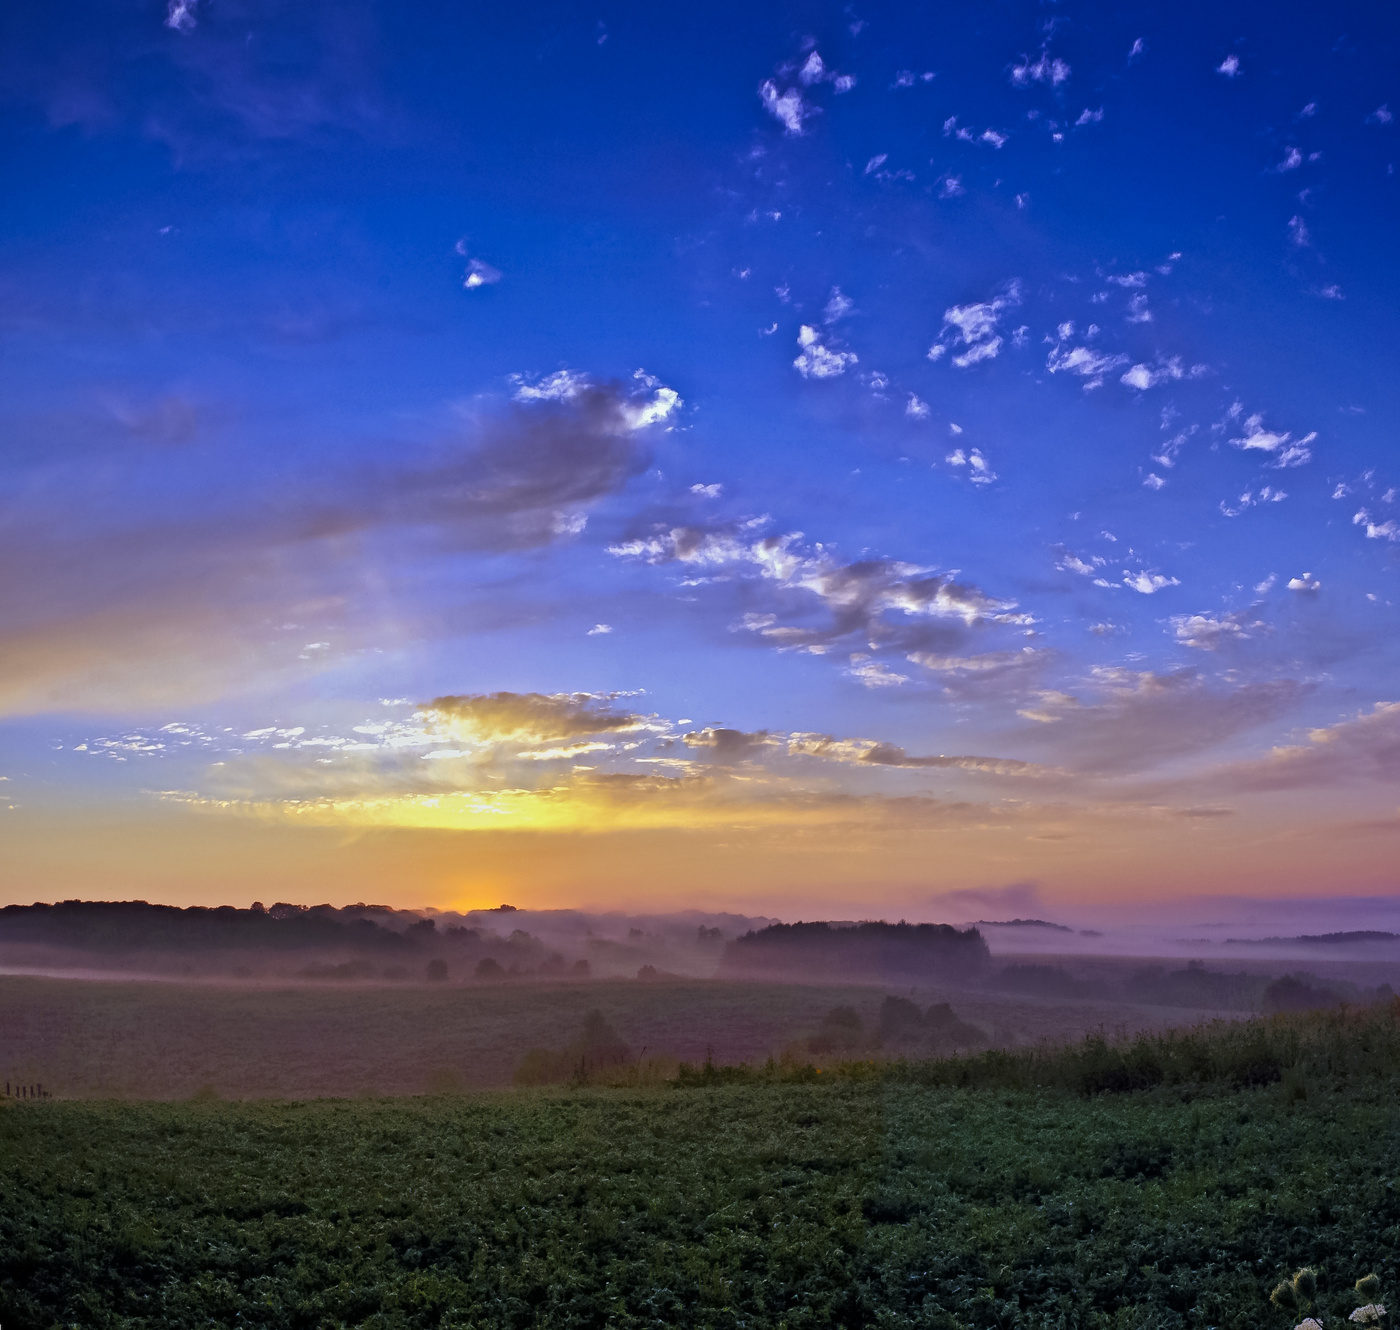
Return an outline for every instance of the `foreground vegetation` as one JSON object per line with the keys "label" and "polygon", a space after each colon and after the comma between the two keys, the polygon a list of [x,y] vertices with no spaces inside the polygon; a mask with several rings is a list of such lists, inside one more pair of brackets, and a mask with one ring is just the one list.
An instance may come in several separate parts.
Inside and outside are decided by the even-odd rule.
{"label": "foreground vegetation", "polygon": [[1400,1011],[1387,1007],[1226,1026],[1121,1046],[1094,1040],[1058,1053],[986,1054],[944,1062],[688,1069],[679,1082],[657,1088],[536,1090],[487,1097],[246,1104],[33,1103],[0,1111],[0,1321],[6,1328],[64,1326],[893,1326],[1292,1327],[1294,1312],[1269,1306],[1269,1292],[1303,1264],[1318,1270],[1309,1312],[1330,1329],[1359,1303],[1352,1281],[1374,1268],[1383,1302],[1397,1292]]}

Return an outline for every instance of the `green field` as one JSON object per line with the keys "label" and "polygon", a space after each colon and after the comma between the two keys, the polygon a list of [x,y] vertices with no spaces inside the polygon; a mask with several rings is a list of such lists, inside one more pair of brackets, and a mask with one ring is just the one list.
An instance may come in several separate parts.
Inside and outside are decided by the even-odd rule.
{"label": "green field", "polygon": [[1331,1328],[1356,1305],[1351,1283],[1372,1268],[1383,1278],[1383,1301],[1399,1292],[1400,1018],[1390,1006],[1359,1015],[1316,1015],[1113,1049],[1095,1041],[1061,1054],[992,1054],[953,1063],[691,1072],[682,1083],[644,1091],[594,1088],[409,1099],[159,1104],[47,1101],[0,1111],[0,1322],[7,1330],[44,1326],[1107,1326],[1290,1327],[1297,1318],[1269,1307],[1268,1289],[1301,1264],[1319,1267],[1318,1316]]}

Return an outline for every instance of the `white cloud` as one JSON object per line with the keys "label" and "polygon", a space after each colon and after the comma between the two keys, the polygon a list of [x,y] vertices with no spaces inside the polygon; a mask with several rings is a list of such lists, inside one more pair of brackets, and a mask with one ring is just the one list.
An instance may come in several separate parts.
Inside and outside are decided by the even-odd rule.
{"label": "white cloud", "polygon": [[1224,58],[1220,65],[1216,67],[1216,72],[1233,79],[1239,75],[1241,71],[1239,57],[1232,53]]}
{"label": "white cloud", "polygon": [[1393,121],[1394,117],[1387,103],[1380,106],[1367,118],[1369,122],[1373,122],[1383,124],[1388,124]]}
{"label": "white cloud", "polygon": [[697,483],[690,486],[690,492],[700,497],[713,499],[721,496],[724,486],[720,483],[705,484]]}
{"label": "white cloud", "polygon": [[813,50],[797,75],[803,84],[808,85],[821,81],[826,73],[824,62],[817,51]]}
{"label": "white cloud", "polygon": [[165,25],[172,30],[188,34],[197,26],[196,11],[199,0],[169,0]]}
{"label": "white cloud", "polygon": [[939,194],[940,199],[946,199],[960,196],[966,193],[961,177],[949,174],[942,179]]}
{"label": "white cloud", "polygon": [[870,158],[865,167],[864,174],[869,175],[879,169],[888,159],[888,153],[880,153]]}
{"label": "white cloud", "polygon": [[909,677],[890,670],[883,662],[872,660],[862,653],[855,653],[850,658],[852,663],[845,673],[856,679],[868,688],[885,688],[902,685],[910,682]]}
{"label": "white cloud", "polygon": [[998,478],[985,457],[978,449],[974,448],[966,452],[960,448],[946,456],[945,461],[955,468],[967,467],[969,471],[969,479],[975,484],[990,484]]}
{"label": "white cloud", "polygon": [[787,135],[798,136],[802,135],[804,120],[817,113],[817,109],[805,103],[799,90],[795,88],[780,92],[773,80],[769,79],[759,86],[758,94],[766,110],[783,125]]}
{"label": "white cloud", "polygon": [[927,404],[911,391],[905,410],[905,415],[912,418],[921,420],[929,418],[930,410]]}
{"label": "white cloud", "polygon": [[979,141],[989,144],[999,150],[1008,141],[1009,135],[1005,133],[988,128],[979,137]]}
{"label": "white cloud", "polygon": [[1250,620],[1249,610],[1222,615],[1202,614],[1173,616],[1169,620],[1176,638],[1182,644],[1199,650],[1214,651],[1231,642],[1244,640],[1267,627],[1261,620]]}
{"label": "white cloud", "polygon": [[598,623],[585,634],[589,636],[604,635],[614,632],[612,626],[604,623]]}
{"label": "white cloud", "polygon": [[1106,561],[1101,556],[1091,556],[1090,560],[1085,560],[1065,551],[1055,566],[1061,570],[1092,577],[1098,568],[1103,566]]}
{"label": "white cloud", "polygon": [[1222,515],[1228,518],[1236,517],[1249,508],[1269,503],[1283,502],[1287,497],[1287,493],[1265,485],[1258,492],[1248,491],[1241,495],[1238,501],[1238,506],[1232,508],[1222,501],[1219,506]]}
{"label": "white cloud", "polygon": [[1179,579],[1167,577],[1161,574],[1142,571],[1131,573],[1125,569],[1123,576],[1123,584],[1142,594],[1149,595],[1167,587],[1179,585]]}
{"label": "white cloud", "polygon": [[1013,66],[1010,76],[1013,83],[1019,86],[1025,86],[1031,82],[1044,82],[1056,87],[1067,80],[1071,72],[1070,66],[1061,59],[1050,57],[1047,51],[1043,50],[1035,60],[1027,56],[1022,57],[1021,63]]}
{"label": "white cloud", "polygon": [[501,281],[503,274],[493,266],[478,259],[472,259],[469,263],[467,273],[464,282],[464,289],[471,290],[487,285],[495,284]]}
{"label": "white cloud", "polygon": [[1285,155],[1275,169],[1279,173],[1284,173],[1296,169],[1301,166],[1303,159],[1302,155],[1296,147],[1290,146]]}
{"label": "white cloud", "polygon": [[1364,526],[1366,536],[1370,539],[1383,539],[1394,542],[1400,542],[1400,524],[1394,519],[1388,519],[1382,522],[1377,522],[1367,509],[1363,508],[1354,515],[1352,524]]}
{"label": "white cloud", "polygon": [[1014,280],[1007,284],[1002,294],[989,301],[950,307],[945,311],[939,339],[927,353],[930,360],[939,360],[951,345],[961,344],[966,349],[953,357],[953,365],[963,368],[997,357],[1003,345],[1003,340],[997,333],[998,323],[1005,311],[1020,304],[1020,283]]}
{"label": "white cloud", "polygon": [[1143,486],[1155,490],[1159,490],[1167,484],[1166,480],[1154,473],[1150,473],[1143,479]]}
{"label": "white cloud", "polygon": [[1262,413],[1255,413],[1244,421],[1242,437],[1230,439],[1231,444],[1243,450],[1263,451],[1275,456],[1274,466],[1285,468],[1303,465],[1311,459],[1310,446],[1317,437],[1317,432],[1313,431],[1295,440],[1290,432],[1281,433],[1264,429]]}
{"label": "white cloud", "polygon": [[1095,350],[1085,345],[1073,346],[1068,345],[1068,340],[1073,334],[1073,323],[1064,323],[1057,329],[1060,340],[1053,346],[1047,357],[1047,369],[1052,373],[1064,372],[1076,375],[1086,380],[1085,388],[1095,388],[1103,384],[1105,375],[1127,363],[1129,358],[1126,354],[1111,354]]}
{"label": "white cloud", "polygon": [[1297,247],[1307,247],[1311,241],[1310,233],[1304,221],[1300,215],[1295,215],[1288,221],[1288,229],[1291,242]]}
{"label": "white cloud", "polygon": [[1288,589],[1296,592],[1315,593],[1320,589],[1321,582],[1309,572],[1305,572],[1299,577],[1291,578],[1287,584]]}
{"label": "white cloud", "polygon": [[843,295],[839,287],[833,287],[830,297],[823,311],[824,322],[829,325],[834,323],[845,317],[855,308],[854,303],[851,299]]}
{"label": "white cloud", "polygon": [[1092,123],[1101,122],[1105,113],[1102,107],[1096,110],[1084,109],[1074,123],[1076,127],[1082,127]]}
{"label": "white cloud", "polygon": [[959,368],[966,368],[986,360],[997,358],[1004,341],[998,336],[986,341],[975,343],[966,351],[954,357],[952,363]]}
{"label": "white cloud", "polygon": [[1147,49],[1147,45],[1144,39],[1140,38],[1134,40],[1129,52],[1128,57],[1129,61],[1144,54]]}
{"label": "white cloud", "polygon": [[859,362],[855,352],[833,350],[823,345],[820,331],[809,325],[801,325],[797,341],[802,350],[792,363],[804,378],[825,379],[840,376],[851,366]]}
{"label": "white cloud", "polygon": [[[765,536],[755,535],[766,519],[754,519],[746,523],[721,527],[677,527],[610,547],[608,552],[616,557],[638,558],[653,564],[679,563],[700,568],[748,569],[785,595],[773,602],[773,610],[796,616],[796,624],[784,623],[778,612],[747,612],[740,626],[783,649],[823,653],[833,643],[852,635],[862,642],[890,641],[904,619],[955,621],[969,627],[982,623],[1024,624],[1030,621],[1010,602],[995,600],[977,588],[925,567],[888,559],[866,558],[844,564],[837,561],[829,549],[804,545],[801,533]],[[810,593],[832,615],[830,624],[812,625],[808,610],[787,595],[795,590]]]}
{"label": "white cloud", "polygon": [[587,375],[563,369],[533,384],[525,382],[521,376],[516,376],[517,389],[514,395],[515,400],[524,402],[543,401],[561,402],[573,400],[586,390],[590,382]]}
{"label": "white cloud", "polygon": [[1166,382],[1179,380],[1185,377],[1186,372],[1179,357],[1174,357],[1160,362],[1154,367],[1139,363],[1134,365],[1121,376],[1120,382],[1130,387],[1143,391],[1150,389]]}

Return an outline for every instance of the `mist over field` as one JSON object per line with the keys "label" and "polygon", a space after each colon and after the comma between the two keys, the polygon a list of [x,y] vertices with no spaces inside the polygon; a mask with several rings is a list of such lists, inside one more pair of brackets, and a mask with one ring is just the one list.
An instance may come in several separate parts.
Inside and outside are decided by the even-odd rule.
{"label": "mist over field", "polygon": [[374,905],[177,908],[134,902],[69,902],[0,908],[0,1075],[67,1097],[259,1097],[418,1093],[597,1078],[669,1079],[681,1063],[761,1064],[770,1059],[817,1066],[861,1059],[956,1056],[1080,1038],[1096,1030],[1125,1035],[1197,1022],[1376,1001],[1400,987],[1400,936],[1384,931],[1184,939],[1138,929],[1098,930],[1029,917],[952,924],[852,921],[793,922],[695,911],[641,916],[589,911],[398,911]]}

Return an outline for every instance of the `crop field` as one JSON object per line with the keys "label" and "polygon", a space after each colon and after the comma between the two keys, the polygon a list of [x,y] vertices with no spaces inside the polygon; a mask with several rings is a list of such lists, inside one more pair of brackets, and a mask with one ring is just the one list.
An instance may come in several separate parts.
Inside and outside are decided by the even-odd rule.
{"label": "crop field", "polygon": [[1316,1316],[1332,1327],[1357,1305],[1352,1281],[1374,1269],[1390,1298],[1400,1275],[1399,1017],[1390,1006],[1359,1014],[1287,1018],[1114,1047],[1095,1040],[1059,1053],[989,1054],[947,1062],[689,1069],[679,1082],[647,1090],[583,1088],[405,1099],[173,1104],[54,1101],[6,1106],[0,1126],[0,1324],[15,1327],[864,1326],[1290,1327],[1299,1316],[1270,1307],[1268,1290],[1302,1264],[1319,1269]]}
{"label": "crop field", "polygon": [[[585,1010],[600,1009],[635,1055],[703,1061],[709,1051],[720,1062],[760,1061],[817,1030],[829,1009],[849,1004],[873,1028],[885,990],[847,986],[705,981],[610,982],[387,988],[348,984],[287,987],[123,981],[74,981],[0,976],[0,1079],[42,1083],[60,1097],[179,1099],[202,1093],[226,1098],[415,1095],[439,1088],[482,1089],[507,1086],[525,1049],[564,1047],[576,1037]],[[1096,1029],[1152,1029],[1195,1019],[1189,1011],[1102,1002],[1037,1000],[953,991],[949,993],[958,1015],[978,1024],[993,1045],[1072,1039]]]}

